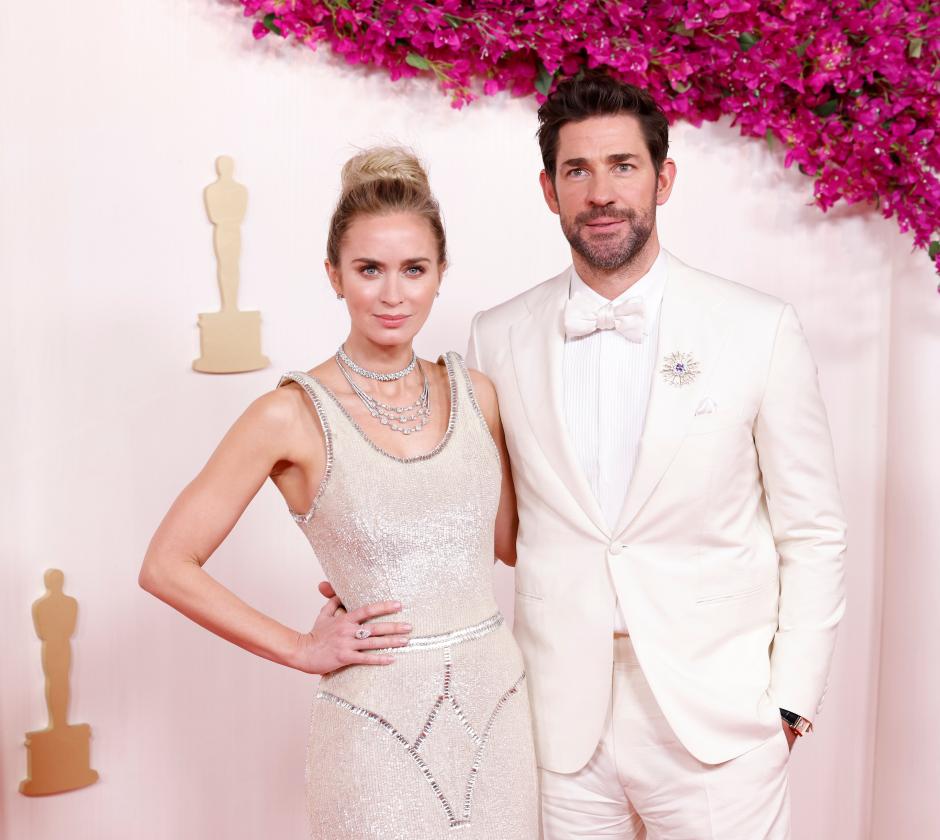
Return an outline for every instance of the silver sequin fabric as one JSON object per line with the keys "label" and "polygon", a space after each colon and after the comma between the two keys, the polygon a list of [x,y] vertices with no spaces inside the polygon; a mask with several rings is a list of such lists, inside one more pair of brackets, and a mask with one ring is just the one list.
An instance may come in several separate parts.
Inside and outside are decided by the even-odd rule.
{"label": "silver sequin fabric", "polygon": [[323,383],[305,373],[289,372],[280,382],[297,381],[311,398],[325,433],[328,469],[310,511],[291,513],[308,538],[321,565],[347,609],[382,600],[399,600],[404,608],[395,619],[412,623],[412,641],[390,666],[350,666],[321,678],[312,707],[306,765],[306,794],[311,838],[318,840],[444,840],[535,840],[538,836],[537,778],[524,667],[520,652],[493,598],[494,525],[502,479],[499,454],[479,409],[462,359],[455,352],[444,355],[451,392],[449,422],[443,439],[425,456],[398,459],[376,446]]}

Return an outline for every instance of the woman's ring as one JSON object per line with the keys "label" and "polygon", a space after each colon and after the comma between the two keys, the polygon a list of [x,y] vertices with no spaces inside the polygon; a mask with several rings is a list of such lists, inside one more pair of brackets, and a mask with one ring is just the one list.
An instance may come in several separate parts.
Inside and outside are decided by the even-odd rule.
{"label": "woman's ring", "polygon": [[363,626],[355,631],[355,638],[359,640],[365,640],[371,636],[371,632],[369,628]]}

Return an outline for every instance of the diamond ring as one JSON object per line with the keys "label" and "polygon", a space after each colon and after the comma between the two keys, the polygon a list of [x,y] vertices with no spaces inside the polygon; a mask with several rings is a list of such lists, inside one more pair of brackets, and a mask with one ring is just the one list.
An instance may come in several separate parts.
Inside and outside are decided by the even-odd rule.
{"label": "diamond ring", "polygon": [[361,640],[367,639],[371,636],[371,632],[369,628],[363,626],[356,630],[354,635],[356,639]]}

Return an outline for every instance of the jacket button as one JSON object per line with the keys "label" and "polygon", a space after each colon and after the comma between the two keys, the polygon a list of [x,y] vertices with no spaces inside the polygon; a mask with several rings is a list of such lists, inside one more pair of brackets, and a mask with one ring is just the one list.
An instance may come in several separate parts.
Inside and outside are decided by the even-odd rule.
{"label": "jacket button", "polygon": [[615,542],[610,545],[609,550],[611,554],[616,555],[621,554],[623,550],[626,546],[619,542]]}

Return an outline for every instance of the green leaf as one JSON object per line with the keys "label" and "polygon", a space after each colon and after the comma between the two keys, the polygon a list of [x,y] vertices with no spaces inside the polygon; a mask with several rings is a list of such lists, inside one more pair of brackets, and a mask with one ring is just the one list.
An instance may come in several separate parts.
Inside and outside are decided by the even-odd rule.
{"label": "green leaf", "polygon": [[694,37],[694,31],[687,28],[683,24],[679,23],[670,28],[670,31],[683,37]]}
{"label": "green leaf", "polygon": [[454,29],[459,29],[462,24],[460,20],[453,15],[444,13],[444,17],[445,21]]}
{"label": "green leaf", "polygon": [[432,67],[430,61],[426,58],[416,53],[412,52],[406,56],[406,63],[411,66],[420,70],[428,70]]}
{"label": "green leaf", "polygon": [[280,36],[284,36],[276,21],[276,17],[274,13],[269,13],[264,18],[262,22],[265,27],[271,32]]}
{"label": "green leaf", "polygon": [[538,63],[538,74],[535,83],[536,90],[543,96],[548,96],[554,78],[554,74],[550,73],[540,60]]}
{"label": "green leaf", "polygon": [[933,259],[940,253],[940,241],[934,240],[929,245],[928,253],[930,258]]}
{"label": "green leaf", "polygon": [[919,58],[921,55],[924,42],[922,38],[914,37],[909,39],[908,52],[909,57],[914,58]]}
{"label": "green leaf", "polygon": [[767,128],[765,134],[765,140],[769,149],[772,151],[774,143],[774,134],[772,128]]}
{"label": "green leaf", "polygon": [[750,32],[744,32],[738,38],[739,44],[744,51],[748,51],[760,41],[760,37],[758,34]]}
{"label": "green leaf", "polygon": [[805,54],[809,46],[813,40],[813,36],[809,36],[805,41],[798,45],[795,51],[797,55],[802,58]]}
{"label": "green leaf", "polygon": [[679,81],[672,81],[670,83],[672,87],[677,93],[681,94],[686,92],[691,89],[691,85],[685,82]]}
{"label": "green leaf", "polygon": [[830,99],[823,103],[813,108],[813,110],[819,117],[827,117],[834,113],[839,108],[839,100],[834,98],[835,99]]}

